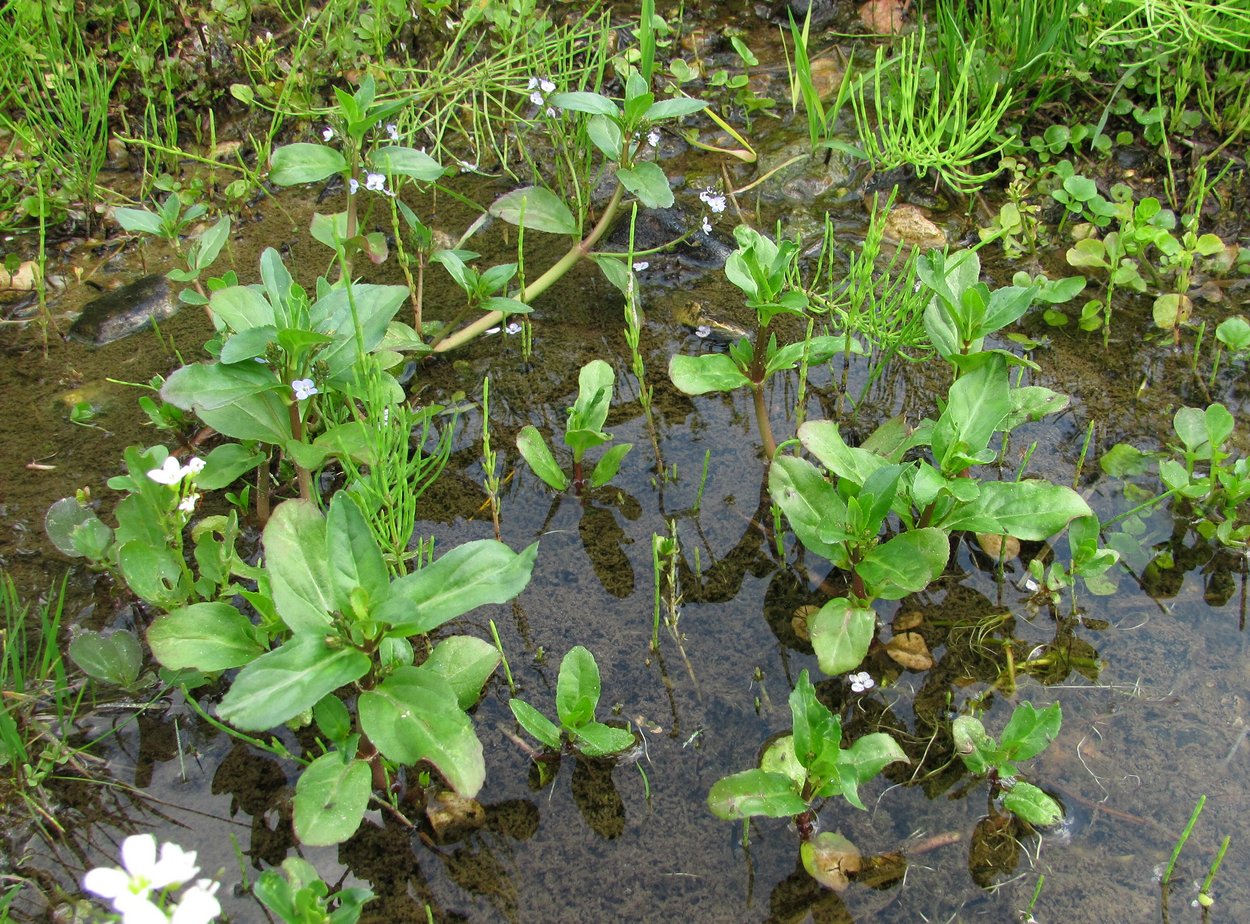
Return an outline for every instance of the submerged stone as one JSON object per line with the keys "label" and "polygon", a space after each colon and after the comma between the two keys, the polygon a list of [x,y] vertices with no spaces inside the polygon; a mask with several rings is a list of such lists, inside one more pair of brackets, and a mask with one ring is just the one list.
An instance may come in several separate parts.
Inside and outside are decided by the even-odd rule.
{"label": "submerged stone", "polygon": [[174,315],[180,309],[180,304],[166,277],[161,275],[149,275],[89,302],[69,330],[68,338],[95,345],[111,343],[152,326],[153,321],[162,321]]}

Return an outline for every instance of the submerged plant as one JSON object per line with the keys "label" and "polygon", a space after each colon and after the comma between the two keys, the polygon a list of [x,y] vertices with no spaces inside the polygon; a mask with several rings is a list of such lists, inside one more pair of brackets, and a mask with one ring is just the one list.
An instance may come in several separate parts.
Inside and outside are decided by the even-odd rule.
{"label": "submerged plant", "polygon": [[556,707],[559,727],[526,701],[515,698],[509,699],[509,705],[519,724],[534,737],[551,750],[558,753],[566,748],[586,757],[602,757],[617,754],[634,746],[635,735],[627,729],[607,725],[596,720],[595,715],[601,693],[601,680],[597,663],[591,651],[580,645],[570,649],[562,659],[556,689]]}
{"label": "submerged plant", "polygon": [[445,638],[419,663],[411,640],[478,606],[512,599],[527,585],[538,544],[518,554],[493,539],[464,543],[407,576],[391,580],[381,550],[355,501],[344,491],[334,496],[324,517],[313,504],[292,499],[277,507],[264,531],[265,566],[259,591],[243,594],[260,611],[257,623],[228,602],[207,602],[177,609],[155,620],[146,637],[156,659],[171,670],[192,670],[208,674],[240,668],[217,708],[218,717],[243,732],[264,731],[287,722],[315,720],[325,740],[335,745],[306,765],[294,790],[294,828],[304,844],[331,844],[345,840],[358,828],[375,787],[385,787],[397,768],[427,761],[463,796],[474,797],[486,779],[482,749],[467,713],[500,660],[492,644],[466,635]]}
{"label": "submerged plant", "polygon": [[1016,762],[1030,759],[1041,753],[1058,734],[1062,720],[1060,705],[1056,702],[1040,711],[1025,701],[1017,706],[997,741],[990,736],[979,719],[966,715],[955,718],[952,731],[956,753],[971,773],[989,780],[991,801],[1001,795],[1003,807],[1030,824],[1043,827],[1055,824],[1063,818],[1063,810],[1055,800],[1036,786],[1021,779]]}
{"label": "submerged plant", "polygon": [[592,360],[580,369],[578,398],[568,410],[568,421],[563,440],[573,453],[571,478],[559,465],[536,427],[527,424],[519,433],[516,440],[519,451],[531,468],[544,482],[557,491],[568,490],[570,484],[579,495],[588,487],[597,488],[608,484],[617,473],[623,460],[632,448],[632,444],[617,444],[605,452],[587,478],[584,469],[584,456],[587,450],[605,444],[613,438],[602,430],[612,402],[615,375],[610,365],[601,360]]}
{"label": "submerged plant", "polygon": [[792,733],[772,741],[761,757],[759,767],[727,776],[713,784],[708,796],[708,806],[717,817],[727,820],[744,820],[758,816],[794,819],[802,843],[801,854],[804,867],[817,880],[834,888],[845,887],[845,873],[829,860],[846,851],[845,837],[816,834],[817,802],[840,795],[856,808],[865,810],[858,788],[873,779],[889,764],[909,759],[890,735],[877,731],[858,738],[848,747],[842,747],[842,719],[820,703],[805,669],[800,675],[789,700],[792,717]]}
{"label": "submerged plant", "polygon": [[799,249],[797,241],[787,240],[776,242],[746,225],[734,229],[738,248],[726,259],[725,276],[746,295],[746,304],[756,312],[757,324],[753,337],[741,339],[730,347],[728,354],[713,353],[696,356],[674,355],[670,361],[669,376],[676,388],[690,396],[748,388],[752,392],[757,426],[767,459],[777,452],[765,398],[765,384],[775,373],[797,367],[800,363],[821,364],[846,347],[845,337],[829,336],[812,337],[780,347],[771,326],[778,315],[806,316],[810,299],[794,279]]}

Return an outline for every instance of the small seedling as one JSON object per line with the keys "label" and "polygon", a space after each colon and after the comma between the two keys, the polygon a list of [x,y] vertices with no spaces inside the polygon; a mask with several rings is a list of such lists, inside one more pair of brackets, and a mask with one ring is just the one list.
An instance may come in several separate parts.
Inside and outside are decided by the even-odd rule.
{"label": "small seedling", "polygon": [[970,772],[990,780],[991,798],[1001,792],[1003,807],[1031,825],[1046,826],[1058,823],[1063,817],[1062,806],[1038,787],[1021,780],[1014,762],[1029,759],[1041,753],[1057,735],[1062,721],[1060,705],[1056,702],[1041,711],[1026,702],[1017,706],[997,742],[988,733],[980,720],[971,716],[959,716],[954,721],[952,729],[956,752]]}
{"label": "small seedling", "polygon": [[[568,422],[563,442],[573,451],[572,478],[563,471],[537,429],[531,424],[523,428],[517,436],[517,448],[535,473],[547,484],[558,491],[564,491],[571,485],[579,495],[588,483],[582,470],[585,451],[610,441],[613,437],[602,430],[612,401],[614,378],[612,367],[602,360],[593,360],[582,367],[579,376],[579,393],[574,405],[568,409]],[[600,459],[591,472],[588,486],[595,488],[608,484],[618,471],[624,458],[632,448],[632,444],[619,444],[610,448]]]}
{"label": "small seedling", "polygon": [[513,698],[509,704],[516,719],[525,730],[553,751],[559,751],[567,747],[586,757],[602,757],[619,753],[633,746],[635,737],[629,730],[606,725],[595,720],[595,713],[601,693],[601,681],[599,669],[592,653],[583,646],[574,646],[562,660],[557,682],[556,703],[559,727],[535,708],[522,700]]}

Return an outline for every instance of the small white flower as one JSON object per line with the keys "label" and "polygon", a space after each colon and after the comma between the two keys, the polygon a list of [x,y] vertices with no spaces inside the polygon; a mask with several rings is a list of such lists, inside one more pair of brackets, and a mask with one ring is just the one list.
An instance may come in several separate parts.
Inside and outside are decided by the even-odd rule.
{"label": "small white flower", "polygon": [[[530,102],[536,106],[542,106],[545,104],[547,95],[555,91],[556,87],[552,81],[546,78],[531,77],[527,83],[527,88],[530,92],[529,97]],[[548,115],[552,114],[549,110]]]}
{"label": "small white flower", "polygon": [[215,896],[221,884],[210,879],[199,879],[196,884],[184,892],[181,899],[174,909],[171,919],[172,924],[210,924],[221,912],[221,905]]}
{"label": "small white flower", "polygon": [[291,383],[295,401],[301,401],[319,393],[319,391],[315,384],[314,380],[310,378],[296,380]]}
{"label": "small white flower", "polygon": [[[167,920],[163,912],[149,901],[149,895],[171,886],[181,885],[191,880],[199,870],[195,863],[196,853],[184,851],[176,844],[168,843],[161,845],[159,861],[157,857],[157,840],[150,834],[128,836],[123,842],[121,850],[123,869],[105,867],[92,869],[85,876],[82,883],[85,890],[110,901],[115,911],[123,914],[125,921]],[[161,917],[152,919],[151,912],[155,912]]]}
{"label": "small white flower", "polygon": [[521,332],[523,328],[521,323],[517,321],[512,321],[507,324],[505,331],[508,335],[515,335]]}
{"label": "small white flower", "polygon": [[647,143],[649,147],[654,148],[658,146],[660,139],[660,132],[656,129],[652,129],[647,136]]}
{"label": "small white flower", "polygon": [[161,468],[148,471],[147,476],[152,480],[160,484],[171,486],[179,484],[186,473],[177,458],[171,455],[166,458]]}
{"label": "small white flower", "polygon": [[206,462],[201,458],[197,457],[193,457],[187,461],[185,468],[186,475],[197,475],[205,468]]}
{"label": "small white flower", "polygon": [[399,140],[399,134],[397,125],[394,123],[388,123],[385,127],[386,132],[390,140],[398,142]]}
{"label": "small white flower", "polygon": [[355,194],[359,191],[360,184],[358,180],[354,178],[349,178],[348,182],[349,186],[349,190],[350,194]]}
{"label": "small white flower", "polygon": [[705,215],[702,217],[701,228],[704,234],[710,234],[712,231],[712,226],[707,216]]}
{"label": "small white flower", "polygon": [[457,159],[457,163],[460,168],[461,172],[477,172],[479,169],[479,164],[475,162],[471,162]]}
{"label": "small white flower", "polygon": [[323,131],[322,136],[324,141],[328,142],[332,140],[335,134],[333,128],[326,126]]}
{"label": "small white flower", "polygon": [[183,512],[189,514],[193,512],[201,496],[199,493],[191,492],[184,497],[178,504],[178,509]]}
{"label": "small white flower", "polygon": [[385,186],[386,178],[384,174],[378,173],[366,173],[365,189],[376,192],[386,192]]}
{"label": "small white flower", "polygon": [[875,680],[866,672],[860,672],[849,675],[848,679],[853,693],[862,693],[875,687]]}
{"label": "small white flower", "polygon": [[640,260],[633,263],[633,271],[640,272],[649,268],[649,262],[644,260]]}
{"label": "small white flower", "polygon": [[703,339],[709,337],[711,333],[711,328],[707,325],[699,325],[694,332],[696,337]]}
{"label": "small white flower", "polygon": [[389,424],[389,412],[391,408],[387,407],[383,409],[382,417],[382,421],[384,425]]}
{"label": "small white flower", "polygon": [[704,202],[713,213],[718,214],[724,211],[726,207],[726,197],[722,194],[717,193],[712,187],[708,187],[699,193],[699,199]]}

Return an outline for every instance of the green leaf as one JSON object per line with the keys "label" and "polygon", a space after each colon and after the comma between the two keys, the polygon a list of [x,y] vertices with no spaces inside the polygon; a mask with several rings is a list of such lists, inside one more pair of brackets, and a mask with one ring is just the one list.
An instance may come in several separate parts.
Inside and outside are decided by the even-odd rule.
{"label": "green leaf", "polygon": [[329,571],[335,609],[346,616],[362,616],[353,612],[353,596],[358,587],[362,589],[371,604],[376,605],[386,598],[390,582],[385,562],[372,530],[354,500],[344,492],[338,492],[333,497],[325,524],[325,532]]}
{"label": "green leaf", "polygon": [[675,202],[667,176],[659,165],[652,161],[644,161],[635,164],[633,168],[622,168],[617,171],[617,177],[621,184],[645,206],[649,208],[670,208]]}
{"label": "green leaf", "polygon": [[669,376],[676,388],[685,394],[695,396],[715,392],[728,392],[749,385],[750,381],[727,354],[711,353],[692,357],[679,354],[672,357],[669,366]]}
{"label": "green leaf", "polygon": [[818,780],[836,777],[836,769],[842,733],[840,718],[832,714],[828,708],[818,701],[807,671],[803,670],[798,677],[795,687],[788,698],[792,716],[793,742],[794,754],[799,764],[808,770],[809,776]]}
{"label": "green leaf", "polygon": [[[614,383],[614,372],[611,366],[602,360],[595,359],[583,365],[579,372],[579,391],[573,407],[569,409],[568,432],[587,431],[601,437],[594,445],[609,438],[601,432],[610,409]],[[566,432],[566,443],[576,450],[590,447],[576,445]]]}
{"label": "green leaf", "polygon": [[164,236],[164,224],[160,216],[148,210],[125,207],[116,207],[113,211],[113,217],[125,231],[145,233],[157,236]]}
{"label": "green leaf", "polygon": [[270,344],[278,341],[278,331],[271,325],[250,328],[231,336],[223,343],[220,355],[221,362],[227,364],[238,363],[265,357]]}
{"label": "green leaf", "polygon": [[783,774],[791,780],[795,792],[801,792],[807,781],[807,769],[799,762],[794,749],[794,736],[790,734],[776,738],[769,744],[760,760],[760,769],[770,772]]}
{"label": "green leaf", "polygon": [[545,716],[531,705],[519,699],[513,698],[508,701],[510,707],[519,724],[532,736],[552,750],[559,750],[561,743],[561,730]]}
{"label": "green leaf", "polygon": [[592,114],[600,114],[619,118],[621,114],[619,107],[611,100],[599,94],[579,91],[580,92],[564,92],[551,94],[547,99],[548,104],[564,109]]}
{"label": "green leaf", "polygon": [[1059,823],[1063,818],[1063,810],[1055,800],[1039,788],[1029,783],[1017,780],[1003,796],[1003,806],[1023,820],[1035,826],[1046,827]]}
{"label": "green leaf", "polygon": [[620,128],[615,121],[603,114],[595,114],[587,121],[587,135],[595,146],[611,161],[616,161],[620,159],[623,142],[623,138]]}
{"label": "green leaf", "polygon": [[85,554],[79,537],[90,531],[104,530],[100,535],[105,538],[100,548],[102,552],[111,539],[112,531],[98,517],[94,512],[85,506],[75,497],[66,497],[53,503],[45,516],[45,530],[49,538],[59,551],[68,556],[79,557]]}
{"label": "green leaf", "polygon": [[656,122],[668,119],[678,118],[704,110],[708,104],[702,100],[686,97],[677,97],[670,99],[656,101],[647,109],[643,116],[644,120],[651,122]]}
{"label": "green leaf", "polygon": [[714,783],[709,792],[708,805],[713,814],[724,820],[741,820],[756,816],[780,818],[795,816],[807,810],[807,803],[794,792],[790,779],[782,774],[753,769],[727,776]]}
{"label": "green leaf", "polygon": [[243,666],[263,654],[265,649],[258,640],[256,626],[234,607],[224,602],[202,602],[178,609],[156,619],[147,631],[147,640],[154,656],[163,666],[172,670],[192,669],[210,673]]}
{"label": "green leaf", "polygon": [[873,609],[856,606],[845,598],[834,598],[826,603],[809,620],[808,626],[811,642],[822,671],[832,677],[856,668],[863,662],[876,631],[876,617]]}
{"label": "green leaf", "polygon": [[593,655],[588,649],[579,645],[569,650],[562,660],[557,682],[556,701],[557,711],[561,724],[566,728],[573,730],[593,720],[595,711],[601,694],[601,682],[599,670]]}
{"label": "green leaf", "polygon": [[220,718],[243,731],[263,731],[281,724],[310,709],[324,696],[364,676],[372,665],[369,656],[352,647],[331,647],[323,634],[297,635],[278,648],[257,658],[242,669],[216,710]]}
{"label": "green leaf", "polygon": [[441,178],[446,172],[445,168],[425,152],[404,146],[385,146],[372,150],[369,160],[375,171],[387,174],[397,174],[407,176],[422,182],[432,183]]}
{"label": "green leaf", "polygon": [[384,756],[401,764],[411,765],[423,760],[434,765],[459,795],[472,798],[478,794],[485,779],[485,765],[482,748],[467,714],[460,708],[456,694],[444,679],[431,672],[423,672],[411,667],[400,667],[375,688],[360,694],[358,707],[361,728]]}
{"label": "green leaf", "polygon": [[121,545],[117,551],[118,564],[127,584],[134,593],[146,602],[165,609],[171,609],[182,604],[189,589],[186,585],[178,556],[174,551],[162,545],[153,545],[141,540],[131,540]]}
{"label": "green leaf", "polygon": [[878,732],[865,735],[840,752],[839,767],[842,795],[853,805],[862,810],[866,808],[858,795],[858,786],[872,779],[888,764],[899,761],[908,762],[907,756],[895,740],[887,733]]}
{"label": "green leaf", "polygon": [[978,775],[985,775],[997,761],[999,757],[997,745],[988,734],[980,720],[972,716],[962,715],[956,717],[952,723],[952,737],[956,753],[971,772]]}
{"label": "green leaf", "polygon": [[465,710],[472,708],[481,698],[482,689],[501,661],[500,653],[493,645],[476,637],[461,635],[442,640],[434,648],[427,659],[416,670],[434,673],[443,678],[455,693],[460,707]]}
{"label": "green leaf", "polygon": [[349,296],[346,286],[337,286],[316,301],[310,309],[311,323],[316,330],[334,336],[334,343],[317,354],[317,359],[328,366],[328,379],[349,384],[355,379],[354,367],[359,357],[355,323],[359,320],[363,349],[367,352],[375,350],[382,340],[395,314],[406,301],[409,292],[408,287],[354,283]]}
{"label": "green leaf", "polygon": [[837,422],[824,420],[806,422],[798,429],[798,435],[803,445],[823,465],[836,476],[847,480],[860,487],[876,470],[888,464],[888,460],[875,452],[850,446],[842,439]]}
{"label": "green leaf", "polygon": [[538,548],[537,541],[519,555],[502,543],[492,540],[477,540],[457,547],[423,568],[393,582],[387,599],[374,613],[375,618],[391,625],[386,634],[393,636],[406,636],[426,633],[448,621],[481,605],[504,603],[518,595],[528,583]]}
{"label": "green leaf", "polygon": [[774,502],[781,508],[799,540],[809,551],[827,558],[837,566],[845,568],[850,564],[844,545],[840,542],[827,542],[822,537],[822,531],[831,525],[844,523],[847,515],[846,504],[837,491],[812,464],[803,459],[778,453],[774,458],[769,470],[769,492]]}
{"label": "green leaf", "polygon": [[223,216],[218,222],[201,233],[197,241],[197,248],[194,252],[194,266],[197,271],[206,269],[214,262],[228,238],[231,225],[229,217]]}
{"label": "green leaf", "polygon": [[632,444],[625,443],[611,446],[595,466],[590,479],[592,487],[601,487],[609,483],[616,475],[624,458],[632,448]]}
{"label": "green leaf", "polygon": [[509,192],[496,200],[488,209],[490,214],[507,222],[528,229],[558,234],[577,235],[579,228],[577,222],[567,205],[555,194],[544,188],[531,186]]}
{"label": "green leaf", "polygon": [[1017,761],[1027,760],[1042,752],[1059,733],[1062,721],[1060,704],[1056,702],[1041,710],[1036,709],[1031,703],[1023,702],[1018,704],[1000,736],[1000,747],[1009,759]]}
{"label": "green leaf", "polygon": [[288,186],[320,181],[332,175],[345,172],[347,165],[343,155],[337,150],[324,145],[308,143],[296,143],[275,149],[271,157],[269,178],[275,185]]}
{"label": "green leaf", "polygon": [[1003,534],[1026,540],[1040,541],[1058,533],[1075,517],[1091,515],[1092,511],[1083,499],[1069,488],[1038,480],[1025,480],[1017,482],[983,482],[978,495],[972,502],[957,505],[935,525],[948,531],[963,530],[978,533]]}
{"label": "green leaf", "polygon": [[161,390],[161,399],[184,410],[208,410],[227,407],[254,394],[281,386],[274,373],[269,369],[253,363],[243,363],[234,365],[206,362],[186,365],[175,370],[166,380]]}
{"label": "green leaf", "polygon": [[925,589],[943,573],[949,557],[949,540],[945,531],[935,528],[925,528],[903,532],[869,551],[856,567],[856,572],[865,583],[869,596],[880,599],[896,600]]}
{"label": "green leaf", "polygon": [[318,633],[328,630],[335,607],[334,580],[330,573],[325,520],[313,502],[289,499],[274,510],[264,530],[262,540],[271,594],[277,614],[293,632]]}
{"label": "green leaf", "polygon": [[555,460],[549,448],[536,427],[530,424],[523,427],[517,436],[516,443],[522,456],[534,472],[549,486],[558,491],[565,491],[569,486],[568,479]]}
{"label": "green leaf", "polygon": [[195,478],[196,487],[207,490],[217,490],[228,486],[245,474],[260,465],[268,457],[265,453],[250,449],[240,443],[222,443],[217,446],[204,458],[205,467]]}
{"label": "green leaf", "polygon": [[356,759],[346,760],[341,752],[332,751],[319,757],[305,768],[296,785],[293,803],[293,821],[295,833],[302,845],[327,846],[340,843],[351,837],[359,827],[367,808],[372,789],[372,774],[368,762]]}
{"label": "green leaf", "polygon": [[633,747],[635,740],[633,733],[626,729],[610,726],[596,721],[592,721],[578,726],[571,731],[577,748],[583,755],[590,757],[601,757],[619,753]]}
{"label": "green leaf", "polygon": [[137,638],[128,630],[120,629],[108,634],[86,630],[75,636],[68,645],[68,654],[77,666],[92,679],[122,687],[129,687],[137,680],[143,661],[143,654]]}

